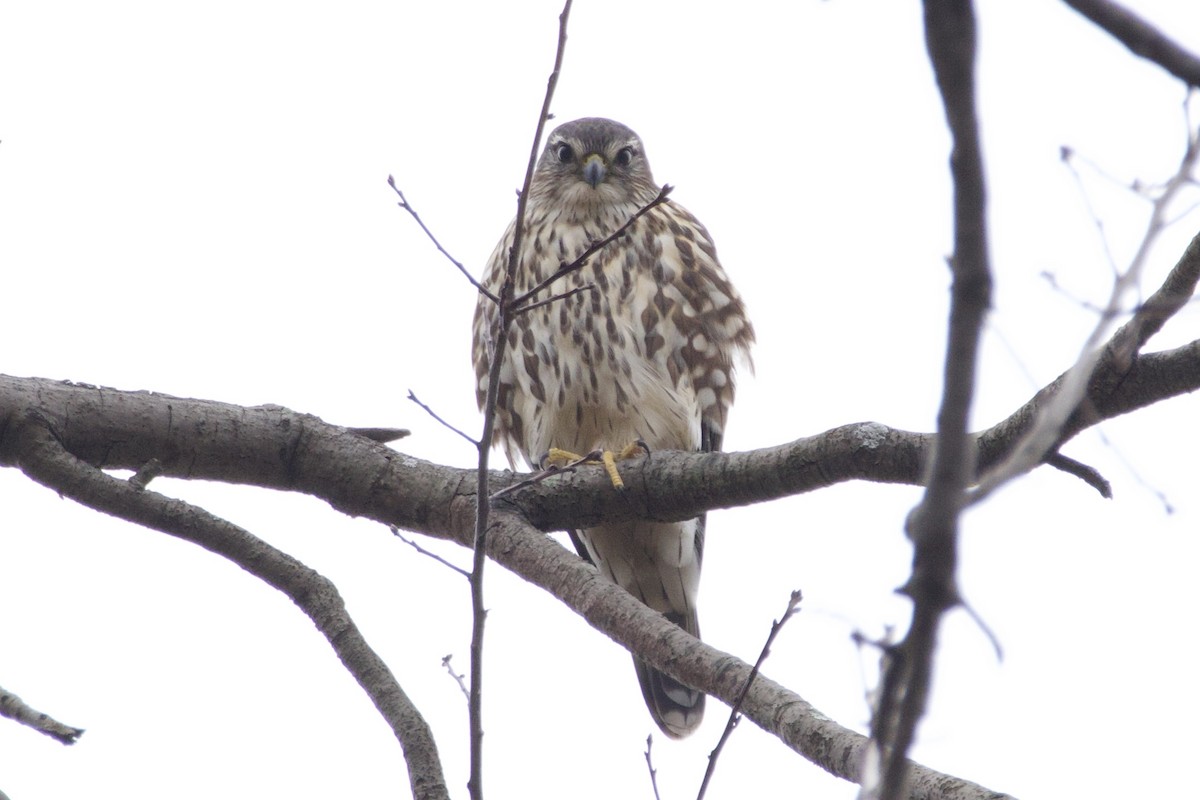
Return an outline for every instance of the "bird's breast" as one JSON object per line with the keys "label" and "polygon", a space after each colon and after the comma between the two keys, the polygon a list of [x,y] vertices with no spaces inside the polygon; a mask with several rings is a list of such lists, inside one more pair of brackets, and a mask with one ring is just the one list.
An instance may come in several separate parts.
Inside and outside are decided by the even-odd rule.
{"label": "bird's breast", "polygon": [[[525,421],[522,449],[528,459],[535,459],[552,446],[583,453],[597,448],[618,449],[640,438],[652,448],[693,449],[699,446],[699,405],[678,371],[670,370],[666,349],[660,344],[669,333],[670,320],[654,309],[659,289],[653,273],[653,261],[633,252],[628,241],[593,254],[586,265],[545,290],[538,299],[574,292],[517,317],[512,360],[515,393],[513,410]],[[517,283],[530,288],[559,268],[558,252],[579,253],[596,237],[586,225],[563,225],[560,219],[552,231],[532,232],[532,240]]]}

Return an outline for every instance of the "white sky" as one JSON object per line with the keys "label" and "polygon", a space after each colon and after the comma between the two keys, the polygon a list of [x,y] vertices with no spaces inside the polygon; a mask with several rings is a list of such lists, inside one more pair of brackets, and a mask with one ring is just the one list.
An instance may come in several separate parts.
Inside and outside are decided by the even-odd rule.
{"label": "white sky", "polygon": [[[517,3],[4,3],[0,15],[0,371],[248,404],[277,403],[341,424],[411,427],[404,452],[467,467],[473,453],[404,398],[409,388],[463,428],[478,430],[468,353],[472,291],[392,201],[389,172],[456,256],[478,272],[509,220],[553,53],[559,0]],[[932,428],[940,387],[950,248],[948,145],[914,2],[691,3],[577,0],[555,114],[612,116],[641,133],[657,178],[708,225],[758,327],[757,376],[744,378],[725,445],[732,450],[776,444],[847,422],[873,420],[921,431]],[[12,724],[0,724],[0,788],[15,800],[119,795],[126,798],[408,796],[399,746],[325,642],[286,599],[221,559],[168,537],[86,511],[8,470],[0,472],[0,684],[87,734],[71,749]],[[1111,478],[1117,499],[1107,503],[1077,480],[1043,469],[968,514],[963,535],[962,586],[1006,648],[1002,664],[962,611],[944,625],[933,706],[913,756],[928,765],[1022,797],[1175,796],[1200,742],[1191,627],[1197,603],[1196,399],[1184,396],[1084,434],[1065,449]],[[975,425],[993,424],[1069,365],[1093,320],[1080,301],[1102,302],[1112,277],[1092,217],[1058,151],[1067,144],[1122,180],[1160,181],[1173,171],[1184,142],[1180,83],[1129,54],[1060,3],[986,0],[981,3],[981,93],[997,291],[984,349]],[[865,724],[863,662],[849,636],[903,625],[909,608],[892,594],[910,565],[901,521],[920,493],[912,487],[854,485],[711,516],[701,612],[707,641],[751,661],[793,587],[807,599],[778,642],[765,670],[844,724]],[[651,798],[642,751],[650,727],[626,653],[537,590],[493,567],[488,581],[487,790],[491,797]],[[337,582],[357,622],[433,725],[455,796],[466,797],[465,703],[439,662],[448,652],[465,672],[470,625],[466,584],[369,522],[347,520],[312,498],[161,479],[154,488],[201,503],[305,561]],[[709,798],[851,798],[855,792],[745,723],[726,750]],[[654,753],[663,800],[693,796],[725,717],[715,702],[701,732],[683,744],[656,737]],[[1086,169],[1087,200],[1101,217],[1117,262],[1129,261],[1148,206]],[[1200,7],[1175,0],[1138,0],[1137,9],[1200,51]],[[1161,239],[1144,286],[1151,291],[1199,225],[1194,213]],[[1200,336],[1198,312],[1187,308],[1152,345],[1159,350]],[[466,552],[435,541],[431,547],[465,565]]]}

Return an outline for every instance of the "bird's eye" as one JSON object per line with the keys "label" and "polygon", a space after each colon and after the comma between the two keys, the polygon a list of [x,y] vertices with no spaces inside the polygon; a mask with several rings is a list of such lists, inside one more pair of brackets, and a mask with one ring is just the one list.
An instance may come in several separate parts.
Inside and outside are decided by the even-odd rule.
{"label": "bird's eye", "polygon": [[629,147],[624,147],[616,153],[615,164],[620,167],[628,167],[632,160],[634,153],[633,148]]}
{"label": "bird's eye", "polygon": [[569,144],[563,143],[555,147],[555,152],[558,158],[561,163],[570,163],[574,158],[574,150]]}

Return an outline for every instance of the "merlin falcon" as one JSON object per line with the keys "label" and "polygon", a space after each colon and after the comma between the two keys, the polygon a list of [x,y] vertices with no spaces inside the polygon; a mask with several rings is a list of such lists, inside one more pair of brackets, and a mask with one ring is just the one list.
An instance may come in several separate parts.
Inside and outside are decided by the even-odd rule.
{"label": "merlin falcon", "polygon": [[[719,264],[711,237],[703,225],[678,204],[667,201],[649,210],[617,239],[590,257],[585,266],[539,292],[536,302],[576,289],[580,291],[516,316],[510,328],[500,374],[494,444],[502,446],[514,467],[519,453],[535,469],[551,449],[581,454],[621,450],[638,441],[648,450],[719,451],[728,411],[733,401],[735,363],[748,361],[754,334],[742,301]],[[624,224],[659,195],[640,138],[625,125],[603,118],[585,118],[562,124],[549,137],[534,174],[527,202],[524,238],[514,278],[514,297],[528,291]],[[683,522],[635,521],[601,525],[571,534],[578,549],[603,575],[693,635],[700,636],[696,607],[704,540],[704,517]],[[658,726],[673,739],[691,734],[703,719],[704,695],[633,658],[647,707]],[[481,294],[473,322],[473,354],[480,407],[485,401],[498,317],[496,304]],[[493,252],[483,280],[484,287],[498,296],[514,239],[515,219]]]}

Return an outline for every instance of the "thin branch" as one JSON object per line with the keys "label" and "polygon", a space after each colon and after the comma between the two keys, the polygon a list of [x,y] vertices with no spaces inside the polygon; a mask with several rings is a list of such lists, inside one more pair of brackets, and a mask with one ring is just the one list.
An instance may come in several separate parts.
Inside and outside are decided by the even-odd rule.
{"label": "thin branch", "polygon": [[462,673],[457,673],[453,668],[451,664],[452,655],[448,654],[442,658],[442,665],[450,675],[456,682],[460,689],[465,699],[469,702],[470,698],[470,693],[465,681],[465,677]]}
{"label": "thin branch", "polygon": [[879,702],[871,723],[871,745],[863,772],[861,797],[895,800],[907,793],[909,766],[907,754],[928,701],[937,633],[944,612],[959,602],[957,583],[958,520],[966,486],[974,470],[974,450],[967,425],[975,387],[979,341],[991,294],[991,275],[988,261],[985,182],[975,106],[975,62],[976,24],[971,0],[925,0],[924,11],[926,43],[952,139],[951,168],[954,190],[954,251],[950,261],[953,279],[943,392],[925,495],[909,516],[906,527],[915,547],[911,576],[900,591],[913,601],[912,618],[906,637],[893,652],[883,676]]}
{"label": "thin branch", "polygon": [[[1080,162],[1096,175],[1116,188],[1129,192],[1136,198],[1150,202],[1154,200],[1156,192],[1162,193],[1163,185],[1147,184],[1139,178],[1125,179],[1111,173],[1101,164],[1068,146],[1062,146],[1060,150],[1061,159],[1071,170],[1081,192],[1081,197],[1091,210],[1090,199],[1082,184],[1082,174],[1076,169],[1075,162]],[[1185,133],[1191,128],[1189,124],[1185,129]]]}
{"label": "thin branch", "polygon": [[20,697],[0,687],[0,717],[6,717],[46,735],[64,745],[73,745],[84,734],[84,729],[67,725],[58,721],[46,714],[29,707]]}
{"label": "thin branch", "polygon": [[1003,648],[999,638],[980,614],[976,611],[972,605],[964,600],[960,602],[960,606],[968,615],[984,635],[992,647],[998,662],[1002,662],[1004,657]]}
{"label": "thin branch", "polygon": [[419,553],[434,560],[439,563],[460,574],[465,578],[470,579],[470,573],[439,555],[424,548],[414,540],[406,538],[395,525],[388,525],[389,529],[396,538],[409,545]]}
{"label": "thin branch", "polygon": [[673,187],[665,183],[655,198],[642,207],[613,232],[589,245],[582,254],[569,263],[560,266],[558,270],[526,292],[513,299],[513,305],[518,308],[541,291],[553,283],[585,266],[588,259],[597,252],[618,239],[640,218],[654,208],[667,201]]}
{"label": "thin branch", "polygon": [[1178,213],[1171,219],[1167,222],[1167,226],[1170,227],[1190,216],[1198,209],[1200,209],[1200,201],[1197,201],[1182,211]]}
{"label": "thin branch", "polygon": [[[1055,292],[1082,310],[1092,313],[1099,314],[1103,313],[1103,308],[1083,298],[1076,295],[1058,283],[1057,277],[1049,271],[1041,271],[1040,276],[1049,286]],[[1111,263],[1113,275],[1119,274],[1115,263]],[[1106,253],[1106,258],[1110,258],[1107,252],[1107,244],[1101,244]],[[1099,236],[1104,237],[1102,225],[1099,229]]]}
{"label": "thin branch", "polygon": [[1153,485],[1144,477],[1133,463],[1126,457],[1122,451],[1106,434],[1103,429],[1098,429],[1097,434],[1102,444],[1109,449],[1126,470],[1136,483],[1156,498],[1162,506],[1163,513],[1170,515],[1174,513],[1174,506],[1164,491]]}
{"label": "thin branch", "polygon": [[498,302],[498,298],[473,277],[463,264],[456,259],[442,246],[440,242],[420,217],[415,209],[407,200],[404,194],[395,183],[393,176],[388,175],[388,184],[399,197],[399,206],[410,214],[422,230],[435,246],[479,292],[494,302]]}
{"label": "thin branch", "polygon": [[572,296],[585,291],[593,291],[597,288],[595,284],[587,284],[550,297],[515,309],[513,313],[517,315],[523,314],[538,308]]}
{"label": "thin branch", "polygon": [[1109,0],[1063,0],[1068,5],[1103,29],[1137,55],[1153,62],[1191,86],[1200,87],[1200,59],[1185,49],[1133,12]]}
{"label": "thin branch", "polygon": [[439,415],[429,406],[417,398],[413,391],[409,390],[407,398],[419,406],[429,415],[444,427],[460,436],[477,449],[481,443],[444,419]]}
{"label": "thin branch", "polygon": [[771,646],[785,624],[797,612],[802,596],[801,590],[793,590],[784,613],[779,620],[773,622],[765,642],[745,684],[732,707],[724,729],[717,744],[708,756],[708,762],[696,800],[703,800],[721,752],[741,717],[741,709],[751,685],[757,676],[770,651]]}
{"label": "thin branch", "polygon": [[449,795],[431,730],[385,664],[366,642],[350,617],[335,586],[324,576],[238,527],[198,507],[130,484],[79,460],[67,450],[45,417],[35,412],[25,412],[15,424],[15,436],[22,453],[21,470],[33,480],[87,506],[191,542],[228,559],[285,594],[308,615],[391,726],[404,751],[413,796],[419,800],[448,800]]}
{"label": "thin branch", "polygon": [[655,800],[661,800],[657,782],[657,771],[653,765],[651,752],[653,739],[652,734],[648,734],[646,742],[646,749],[644,754],[648,769],[652,788]]}
{"label": "thin branch", "polygon": [[[857,646],[858,656],[857,663],[860,681],[863,691],[863,697],[866,707],[874,712],[878,705],[880,694],[878,682],[878,676],[883,674],[886,668],[888,654],[895,645],[895,627],[886,624],[881,638],[870,637],[860,630],[851,631],[851,641]],[[878,652],[877,667],[877,675],[869,678],[864,660],[868,648]]]}
{"label": "thin branch", "polygon": [[[1076,166],[1076,160],[1082,161],[1104,178],[1118,184],[1125,189],[1130,189],[1129,185],[1118,181],[1089,160],[1078,155],[1074,149],[1065,146],[1061,148],[1062,160],[1072,177],[1077,191],[1096,230],[1104,254],[1113,275],[1119,274],[1119,269],[1112,251],[1104,222],[1095,209],[1080,172]],[[1043,271],[1042,276],[1048,279],[1052,287],[1064,293],[1050,273]],[[1078,303],[1089,310],[1100,311],[1099,307],[1072,297]],[[1148,199],[1144,193],[1136,192],[1137,196]]]}
{"label": "thin branch", "polygon": [[1105,499],[1113,498],[1111,483],[1095,468],[1059,453],[1052,453],[1047,456],[1045,463],[1050,466],[1077,477],[1093,488]]}
{"label": "thin branch", "polygon": [[562,467],[552,464],[525,478],[503,488],[491,495],[490,500],[493,501],[526,487],[536,485],[557,474],[575,472],[575,466],[569,465]]}
{"label": "thin branch", "polygon": [[470,691],[468,700],[470,768],[468,787],[471,800],[483,800],[482,780],[483,776],[482,749],[483,738],[482,709],[483,646],[486,616],[483,597],[486,542],[490,506],[489,455],[493,440],[501,374],[507,342],[507,333],[512,320],[514,281],[523,243],[527,204],[541,142],[564,57],[572,0],[567,0],[559,17],[558,39],[553,69],[549,77],[528,160],[522,189],[518,197],[513,240],[503,281],[495,301],[498,307],[497,334],[492,350],[487,390],[485,395],[483,431],[478,442],[475,519],[473,542],[473,560],[471,573],[472,633],[470,648]]}

